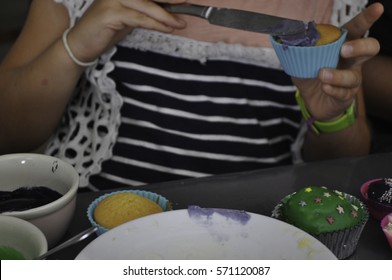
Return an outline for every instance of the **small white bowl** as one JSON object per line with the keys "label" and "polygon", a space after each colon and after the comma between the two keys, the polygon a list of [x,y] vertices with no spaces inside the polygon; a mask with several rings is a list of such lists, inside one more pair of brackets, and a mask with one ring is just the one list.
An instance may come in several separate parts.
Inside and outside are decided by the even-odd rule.
{"label": "small white bowl", "polygon": [[12,191],[21,187],[32,186],[45,186],[58,192],[63,196],[52,202],[42,206],[22,211],[4,212],[2,215],[14,216],[28,221],[34,224],[43,232],[47,239],[49,248],[57,244],[66,232],[75,211],[76,198],[79,182],[79,176],[76,170],[69,164],[59,159],[50,156],[39,154],[9,154],[0,156],[0,191]]}
{"label": "small white bowl", "polygon": [[0,215],[0,259],[6,259],[3,252],[8,252],[11,250],[16,251],[23,256],[23,259],[33,259],[47,252],[48,247],[47,245],[47,241],[44,235],[41,230],[31,223],[19,218],[14,217],[10,216]]}

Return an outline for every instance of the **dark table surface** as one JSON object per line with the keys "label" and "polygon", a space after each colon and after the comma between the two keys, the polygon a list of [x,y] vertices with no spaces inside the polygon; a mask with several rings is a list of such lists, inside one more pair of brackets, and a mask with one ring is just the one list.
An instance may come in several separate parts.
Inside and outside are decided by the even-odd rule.
{"label": "dark table surface", "polygon": [[[144,186],[143,189],[158,193],[169,199],[173,204],[173,209],[183,209],[191,205],[197,205],[203,207],[223,208],[243,210],[264,215],[270,216],[275,205],[285,196],[303,187],[311,185],[318,186],[324,186],[342,191],[360,198],[360,185],[368,180],[383,177],[392,177],[392,153],[381,153],[367,156],[302,164],[269,169],[207,177],[203,178],[153,184]],[[392,259],[392,251],[380,227],[380,222],[371,217],[365,227],[356,250],[350,259]],[[75,215],[63,240],[65,240],[90,227],[86,214],[87,207],[95,198],[103,194],[103,192],[78,193]],[[81,250],[97,236],[94,235],[83,241],[54,254],[48,259],[74,259]]]}

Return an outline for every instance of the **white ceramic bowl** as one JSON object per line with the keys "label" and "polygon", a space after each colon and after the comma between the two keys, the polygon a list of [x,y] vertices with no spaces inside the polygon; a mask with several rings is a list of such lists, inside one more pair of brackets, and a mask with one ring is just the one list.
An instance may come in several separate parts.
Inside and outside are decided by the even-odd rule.
{"label": "white ceramic bowl", "polygon": [[[7,259],[9,258],[9,254],[14,253],[16,249],[16,251],[24,257],[21,259],[33,259],[47,252],[48,247],[47,245],[47,241],[44,235],[41,230],[31,223],[19,218],[14,217],[10,216],[0,215],[0,259]],[[4,255],[6,252],[9,253],[7,258]],[[17,259],[16,257],[11,259]]]}
{"label": "white ceramic bowl", "polygon": [[45,186],[54,190],[62,194],[62,197],[52,202],[42,206],[22,211],[4,212],[3,215],[14,216],[28,221],[34,224],[43,232],[47,239],[49,248],[57,244],[63,236],[66,231],[73,216],[75,208],[76,198],[79,182],[79,176],[75,169],[69,164],[59,159],[53,157],[40,154],[9,154],[0,156],[0,191],[12,191],[18,188],[28,186]]}

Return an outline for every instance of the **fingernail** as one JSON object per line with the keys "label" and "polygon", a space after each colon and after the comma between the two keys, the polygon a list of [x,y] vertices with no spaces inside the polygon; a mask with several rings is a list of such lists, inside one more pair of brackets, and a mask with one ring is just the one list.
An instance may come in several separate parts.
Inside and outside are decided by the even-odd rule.
{"label": "fingernail", "polygon": [[330,71],[324,70],[323,73],[323,79],[324,81],[328,81],[332,80],[333,76],[333,75]]}
{"label": "fingernail", "polygon": [[350,45],[349,45],[345,44],[347,45],[343,45],[342,50],[342,54],[346,56],[351,55],[353,51],[353,47]]}

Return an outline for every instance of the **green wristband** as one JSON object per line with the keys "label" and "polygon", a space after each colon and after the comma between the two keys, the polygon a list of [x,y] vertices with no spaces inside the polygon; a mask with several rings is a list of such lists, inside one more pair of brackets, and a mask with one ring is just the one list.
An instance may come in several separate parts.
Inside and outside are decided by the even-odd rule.
{"label": "green wristband", "polygon": [[302,114],[308,126],[314,133],[318,135],[321,133],[331,133],[340,131],[354,124],[356,120],[355,101],[350,105],[342,116],[336,120],[323,122],[324,121],[319,121],[315,120],[313,116],[311,116],[306,107],[301,95],[297,89],[296,96],[296,100],[300,108]]}

